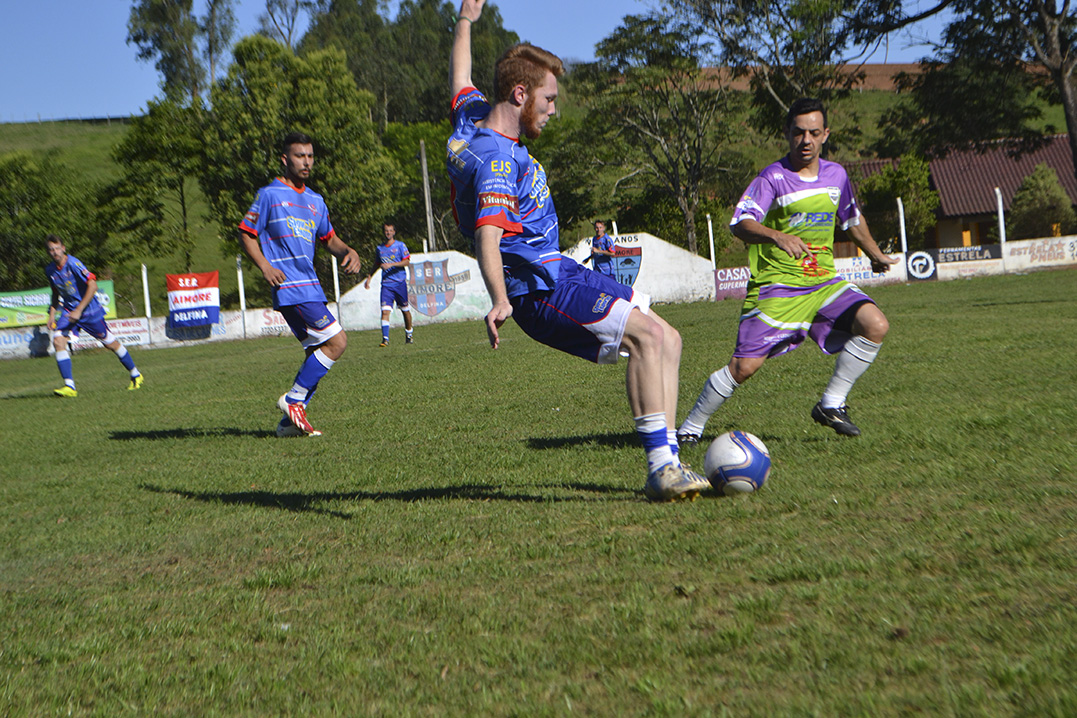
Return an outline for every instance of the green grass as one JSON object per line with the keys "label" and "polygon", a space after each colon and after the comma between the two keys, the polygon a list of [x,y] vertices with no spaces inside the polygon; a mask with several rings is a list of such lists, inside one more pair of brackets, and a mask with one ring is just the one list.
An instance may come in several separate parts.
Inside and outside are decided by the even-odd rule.
{"label": "green grass", "polygon": [[[623,366],[598,368],[539,346],[509,324],[501,350],[490,351],[479,322],[419,328],[416,345],[379,349],[377,332],[351,332],[349,350],[322,384],[309,416],[325,437],[276,440],[274,400],[290,381],[301,355],[294,340],[278,338],[131,353],[148,378],[141,392],[126,392],[124,371],[106,350],[74,355],[79,399],[54,399],[58,375],[51,359],[6,362],[0,398],[7,418],[0,463],[0,716],[263,715],[1068,716],[1077,714],[1077,501],[1074,494],[1077,408],[1077,271],[1059,272],[874,288],[893,328],[878,361],[850,397],[863,437],[843,440],[808,418],[832,364],[811,346],[770,363],[713,418],[707,437],[737,426],[762,436],[774,458],[773,477],[757,495],[654,506],[642,498],[644,464],[623,397]],[[660,307],[685,338],[681,399],[683,415],[705,377],[729,358],[738,306],[725,302]],[[699,466],[702,447],[686,453]]]}

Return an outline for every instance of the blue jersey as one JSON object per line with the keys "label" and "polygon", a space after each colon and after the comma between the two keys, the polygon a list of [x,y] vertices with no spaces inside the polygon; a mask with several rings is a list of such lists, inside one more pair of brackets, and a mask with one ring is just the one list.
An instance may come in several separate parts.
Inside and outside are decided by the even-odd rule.
{"label": "blue jersey", "polygon": [[310,302],[327,302],[314,267],[315,239],[326,242],[335,234],[323,198],[307,186],[301,192],[277,178],[269,185],[260,189],[252,205],[239,226],[240,230],[258,237],[261,250],[272,266],[284,272],[287,280],[273,290],[274,308]]}
{"label": "blue jersey", "polygon": [[[613,257],[597,254],[592,254],[592,265],[594,270],[602,274],[609,276],[613,276],[614,272],[613,265]],[[592,248],[610,251],[614,251],[614,244],[612,239],[608,234],[604,234],[600,237],[596,236],[591,239]]]}
{"label": "blue jersey", "polygon": [[[46,266],[45,271],[51,286],[57,291],[62,301],[64,311],[70,311],[76,308],[86,295],[89,280],[96,280],[96,276],[86,268],[84,264],[74,256],[67,255],[63,267],[58,267],[55,262],[51,262]],[[84,309],[81,316],[81,321],[89,322],[104,318],[105,310],[94,296],[89,302]]]}
{"label": "blue jersey", "polygon": [[491,108],[485,97],[475,88],[466,88],[453,100],[452,113],[453,132],[447,144],[447,168],[452,184],[453,213],[460,231],[474,242],[476,228],[487,225],[497,226],[504,231],[500,244],[507,294],[510,298],[533,292],[552,290],[556,284],[561,260],[557,218],[544,169],[518,140],[475,125],[489,114]]}
{"label": "blue jersey", "polygon": [[[377,249],[380,264],[399,262],[410,257],[408,249],[402,241],[394,239],[391,245],[378,245]],[[400,284],[405,283],[407,278],[406,267],[402,266],[397,266],[383,271],[381,280],[382,284]]]}

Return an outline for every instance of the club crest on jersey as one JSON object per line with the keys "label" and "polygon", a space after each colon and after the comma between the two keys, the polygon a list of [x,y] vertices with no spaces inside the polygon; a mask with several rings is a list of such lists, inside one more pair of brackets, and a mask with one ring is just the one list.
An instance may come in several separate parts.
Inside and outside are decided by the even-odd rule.
{"label": "club crest on jersey", "polygon": [[841,192],[840,188],[831,186],[827,188],[827,193],[830,199],[836,207],[841,197]]}
{"label": "club crest on jersey", "polygon": [[434,316],[445,311],[455,298],[455,287],[457,283],[470,280],[470,272],[466,270],[456,275],[450,275],[448,265],[449,259],[426,261],[411,264],[411,272],[408,282],[408,303],[419,312],[427,316]]}

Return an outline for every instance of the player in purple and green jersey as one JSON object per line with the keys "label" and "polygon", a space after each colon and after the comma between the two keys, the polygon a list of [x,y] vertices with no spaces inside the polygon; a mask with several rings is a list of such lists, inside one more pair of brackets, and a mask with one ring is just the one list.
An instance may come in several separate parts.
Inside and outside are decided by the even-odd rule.
{"label": "player in purple and green jersey", "polygon": [[499,330],[510,316],[533,340],[596,363],[615,363],[622,349],[628,355],[626,387],[637,431],[647,453],[648,471],[645,494],[653,500],[693,498],[710,483],[678,462],[674,430],[681,345],[680,334],[649,309],[649,298],[560,254],[557,217],[544,169],[520,141],[521,134],[536,139],[554,112],[563,65],[556,56],[526,43],[510,47],[496,63],[493,104],[471,84],[470,25],[479,19],[485,0],[463,0],[456,26],[450,68],[453,132],[447,144],[447,168],[452,183],[453,211],[460,231],[474,242],[478,264],[493,305],[485,320],[492,348],[500,346]]}
{"label": "player in purple and green jersey", "polygon": [[[411,310],[409,308],[407,282],[407,268],[410,264],[410,254],[405,244],[395,238],[396,233],[395,224],[387,222],[383,224],[384,243],[378,245],[377,250],[380,267],[382,271],[380,296],[382,340],[380,347],[387,347],[389,343],[389,330],[391,313],[394,305],[400,308],[404,319],[405,329],[405,344],[414,344]],[[369,290],[372,276],[368,276],[364,286]]]}
{"label": "player in purple and green jersey", "polygon": [[825,110],[820,101],[807,98],[795,101],[787,113],[785,134],[791,150],[784,158],[764,169],[746,190],[736,208],[731,223],[732,232],[749,246],[750,279],[740,321],[736,346],[730,364],[709,376],[695,405],[676,433],[683,443],[697,443],[708,419],[737,387],[757,372],[767,358],[784,354],[811,337],[826,354],[838,354],[832,378],[811,413],[812,419],[843,435],[856,436],[861,431],[849,418],[845,401],[854,383],[875,359],[889,328],[888,321],[872,300],[856,286],[838,277],[833,260],[834,230],[839,225],[868,256],[874,272],[883,273],[898,261],[880,251],[857,207],[846,172],[840,165],[819,157],[829,134]]}
{"label": "player in purple and green jersey", "polygon": [[[137,390],[143,385],[143,378],[128,351],[120,341],[112,335],[104,319],[105,311],[95,297],[97,286],[96,276],[77,258],[67,254],[63,239],[56,235],[46,237],[46,248],[52,261],[44,268],[53,292],[48,312],[48,328],[52,330],[56,361],[64,383],[63,387],[53,390],[58,397],[75,398],[78,394],[74,380],[68,343],[71,336],[79,336],[80,330],[85,331],[115,353],[130,376],[129,390]],[[60,317],[56,317],[57,307],[61,308]]]}
{"label": "player in purple and green jersey", "polygon": [[346,335],[328,307],[313,264],[316,242],[321,243],[340,260],[342,269],[349,274],[359,273],[361,265],[358,255],[335,234],[323,198],[307,186],[314,158],[312,139],[301,133],[291,133],[284,140],[282,158],[284,175],[261,189],[239,226],[239,242],[272,288],[274,308],[282,314],[306,352],[306,358],[296,376],[291,389],[279,398],[277,406],[284,414],[277,428],[277,436],[321,435],[310,424],[306,416],[306,409],[320,381],[346,349]]}

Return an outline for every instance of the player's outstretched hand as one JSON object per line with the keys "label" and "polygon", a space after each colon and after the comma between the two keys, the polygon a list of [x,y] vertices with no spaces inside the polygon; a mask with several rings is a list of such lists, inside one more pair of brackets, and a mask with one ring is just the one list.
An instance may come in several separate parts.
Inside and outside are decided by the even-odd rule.
{"label": "player's outstretched hand", "polygon": [[495,305],[487,315],[485,319],[487,327],[488,337],[492,348],[497,349],[499,345],[499,335],[498,330],[512,314],[513,308],[507,301],[502,304]]}
{"label": "player's outstretched hand", "polygon": [[884,254],[880,258],[871,258],[871,267],[873,272],[878,273],[884,273],[888,272],[891,266],[898,263],[901,260]]}
{"label": "player's outstretched hand", "polygon": [[264,270],[263,271],[263,276],[270,285],[278,288],[287,278],[283,271],[271,266]]}
{"label": "player's outstretched hand", "polygon": [[360,271],[362,262],[357,253],[354,249],[349,249],[348,253],[341,262],[341,268],[348,274],[358,274]]}
{"label": "player's outstretched hand", "polygon": [[485,0],[462,0],[459,13],[460,17],[465,17],[472,21],[477,21],[481,15],[482,10],[485,4]]}

